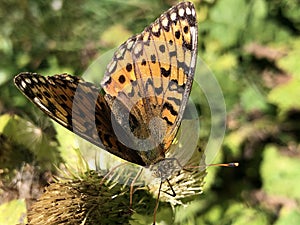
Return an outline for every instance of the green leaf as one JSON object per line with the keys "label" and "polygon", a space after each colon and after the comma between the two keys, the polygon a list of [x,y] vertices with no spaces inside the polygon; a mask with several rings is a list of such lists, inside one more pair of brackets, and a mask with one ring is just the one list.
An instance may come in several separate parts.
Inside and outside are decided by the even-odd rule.
{"label": "green leaf", "polygon": [[268,96],[269,101],[279,107],[280,112],[279,117],[283,117],[287,111],[294,109],[300,109],[300,93],[299,89],[300,85],[300,68],[299,64],[300,58],[300,40],[293,40],[288,43],[291,50],[286,56],[277,61],[278,66],[287,72],[292,78],[287,82],[277,86],[271,90]]}
{"label": "green leaf", "polygon": [[218,23],[223,24],[231,25],[233,27],[239,28],[243,28],[245,24],[246,19],[246,15],[247,5],[245,1],[245,0],[236,1],[234,0],[225,0],[221,1],[218,1],[214,8],[212,8],[212,10],[210,14],[211,18],[211,20]]}
{"label": "green leaf", "polygon": [[292,76],[299,80],[300,80],[300,63],[299,65],[300,57],[300,41],[299,39],[295,39],[288,43],[288,46],[291,50],[286,57],[284,57],[278,60],[277,65],[284,70]]}
{"label": "green leaf", "polygon": [[251,2],[253,3],[252,7],[252,15],[255,19],[259,19],[259,20],[267,16],[268,10],[266,2],[263,0],[255,0]]}
{"label": "green leaf", "polygon": [[225,54],[216,57],[212,49],[212,53],[207,55],[211,57],[209,59],[208,57],[208,62],[215,72],[222,72],[234,69],[237,65],[237,59],[235,55],[230,53]]}
{"label": "green leaf", "polygon": [[242,143],[246,140],[249,135],[255,131],[256,127],[251,124],[244,124],[241,128],[234,132],[232,132],[228,135],[226,136],[224,141],[224,145],[231,149],[231,150],[235,152],[239,152],[239,150],[241,147]]}
{"label": "green leaf", "polygon": [[246,2],[243,0],[236,1],[234,0],[224,0],[222,1],[218,1],[216,5],[211,10],[210,14],[210,18],[213,23],[211,29],[211,34],[213,38],[221,42],[225,47],[230,46],[237,42],[237,41],[240,36],[241,31],[245,28],[248,8]]}
{"label": "green leaf", "polygon": [[300,214],[299,210],[293,209],[288,208],[290,207],[285,207],[280,210],[280,216],[276,222],[275,221],[274,225],[287,225],[285,224],[292,225],[299,225],[300,223]]}
{"label": "green leaf", "polygon": [[60,154],[64,161],[64,162],[70,166],[78,165],[77,164],[78,156],[75,149],[79,148],[76,145],[76,135],[70,131],[63,127],[59,124],[55,122],[54,121],[54,126],[57,133],[56,137],[59,142],[59,146],[58,149],[60,150]]}
{"label": "green leaf", "polygon": [[245,88],[247,89],[243,91],[241,95],[241,105],[243,106],[244,110],[248,112],[250,111],[254,111],[258,110],[263,111],[267,109],[268,108],[265,100],[264,96],[261,95],[257,90],[250,86],[251,87]]}
{"label": "green leaf", "polygon": [[[300,166],[298,158],[292,158],[281,154],[275,146],[269,145],[264,149],[263,156],[263,161],[260,169],[262,177],[263,185],[263,189],[267,194],[271,195],[282,196],[290,198],[294,198],[300,200],[300,188],[299,190],[300,182],[299,178],[300,176]],[[284,183],[284,188],[282,187]]]}
{"label": "green leaf", "polygon": [[11,41],[8,37],[5,36],[0,34],[0,51],[6,54],[7,55],[11,55],[13,51],[13,45]]}
{"label": "green leaf", "polygon": [[51,127],[47,120],[40,120],[40,126],[37,126],[31,122],[24,119],[15,115],[13,116],[7,114],[0,117],[0,121],[3,121],[5,125],[2,127],[0,127],[4,135],[10,138],[11,140],[27,149],[29,149],[31,153],[33,153],[43,169],[53,169],[53,165],[57,165],[61,160],[57,150],[58,144],[59,143],[55,142],[53,134],[46,133],[47,128],[51,128]]}
{"label": "green leaf", "polygon": [[[100,165],[95,165],[95,161],[100,152],[105,151],[100,149],[96,146],[87,141],[80,137],[63,127],[59,124],[55,122],[54,125],[57,135],[56,135],[59,145],[58,149],[63,160],[66,165],[69,169],[71,171],[76,174],[77,173],[81,173],[85,172],[89,168],[94,169]],[[88,167],[86,163],[89,163],[90,167]]]}
{"label": "green leaf", "polygon": [[300,100],[299,102],[300,97],[300,93],[299,89],[300,85],[300,79],[294,79],[290,80],[286,83],[278,86],[271,90],[268,96],[268,100],[279,107],[280,112],[279,116],[281,117],[285,115],[286,112],[292,109],[300,109]]}
{"label": "green leaf", "polygon": [[3,133],[4,129],[11,118],[12,117],[8,114],[3,114],[5,115],[1,115],[0,118],[0,133]]}
{"label": "green leaf", "polygon": [[120,24],[116,24],[116,25],[110,27],[104,31],[101,37],[101,41],[109,45],[110,46],[115,46],[119,45],[124,42],[124,37],[129,37],[133,34],[131,32],[126,29],[125,28],[125,27]]}
{"label": "green leaf", "polygon": [[17,200],[13,200],[4,204],[0,205],[0,224],[5,224],[9,225],[18,224],[27,224],[26,213],[27,213],[25,200],[21,199]]}
{"label": "green leaf", "polygon": [[212,208],[206,213],[200,216],[195,224],[207,224],[238,225],[242,225],[247,224],[252,225],[266,225],[270,224],[268,221],[267,215],[262,211],[254,209],[255,208],[250,208],[241,203],[237,202],[224,202],[223,205],[216,206]]}
{"label": "green leaf", "polygon": [[228,209],[226,213],[227,215],[223,216],[226,218],[235,215],[236,215],[236,217],[232,218],[233,222],[229,224],[234,225],[246,225],[244,224],[251,225],[266,225],[270,224],[267,218],[267,215],[263,211],[252,208],[246,207],[245,205],[236,203],[229,208]]}

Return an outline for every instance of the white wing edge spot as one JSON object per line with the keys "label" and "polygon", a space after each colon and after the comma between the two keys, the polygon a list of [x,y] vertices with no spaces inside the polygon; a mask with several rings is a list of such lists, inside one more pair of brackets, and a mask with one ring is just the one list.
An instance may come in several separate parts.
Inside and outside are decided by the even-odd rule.
{"label": "white wing edge spot", "polygon": [[196,13],[194,8],[192,8],[192,14],[195,18]]}
{"label": "white wing edge spot", "polygon": [[50,113],[51,113],[48,108],[47,108],[41,103],[39,98],[38,97],[34,97],[33,101],[41,108],[46,111]]}
{"label": "white wing edge spot", "polygon": [[[109,73],[111,73],[116,65],[117,62],[116,61],[112,61],[108,66],[107,70],[108,70]],[[107,81],[109,79],[108,77]],[[105,80],[105,82],[106,82],[106,81]]]}
{"label": "white wing edge spot", "polygon": [[115,55],[117,59],[118,57],[118,59],[124,56],[126,50],[124,46],[121,46],[119,50],[117,51]]}
{"label": "white wing edge spot", "polygon": [[162,19],[164,20],[161,21],[161,23],[163,27],[167,27],[168,25],[168,19],[166,17]]}
{"label": "white wing edge spot", "polygon": [[172,21],[176,21],[177,17],[177,15],[174,11],[173,13],[171,13],[170,17]]}
{"label": "white wing edge spot", "polygon": [[38,83],[38,79],[37,81],[36,77],[32,77],[31,79],[36,83]]}
{"label": "white wing edge spot", "polygon": [[[39,81],[43,83],[44,84],[46,84],[47,83],[44,77],[39,77],[39,79],[38,77]],[[53,82],[52,81],[52,83],[53,83]]]}
{"label": "white wing edge spot", "polygon": [[110,76],[104,76],[101,82],[101,86],[105,85],[105,84],[110,78]]}
{"label": "white wing edge spot", "polygon": [[21,87],[23,91],[25,89],[27,85],[26,82],[25,83],[22,79],[21,83]]}
{"label": "white wing edge spot", "polygon": [[191,15],[191,13],[192,13],[190,8],[187,7],[186,9],[186,13],[187,15]]}
{"label": "white wing edge spot", "polygon": [[181,7],[178,11],[179,16],[181,17],[185,16],[184,15],[185,10],[182,8]]}
{"label": "white wing edge spot", "polygon": [[[35,97],[33,100],[40,108],[44,110],[48,113],[50,114],[48,115],[52,115],[52,114],[49,110],[49,109],[44,106],[40,101],[39,98]],[[68,125],[67,123],[57,117],[56,116],[56,120],[60,122],[62,125],[67,127]]]}
{"label": "white wing edge spot", "polygon": [[134,43],[135,42],[131,39],[127,41],[126,46],[127,44],[127,49],[131,49]]}
{"label": "white wing edge spot", "polygon": [[142,44],[139,42],[135,45],[134,50],[134,54],[136,55],[140,54],[140,53],[143,49],[142,48]]}
{"label": "white wing edge spot", "polygon": [[29,78],[25,78],[26,83],[31,84],[32,83],[30,79]]}

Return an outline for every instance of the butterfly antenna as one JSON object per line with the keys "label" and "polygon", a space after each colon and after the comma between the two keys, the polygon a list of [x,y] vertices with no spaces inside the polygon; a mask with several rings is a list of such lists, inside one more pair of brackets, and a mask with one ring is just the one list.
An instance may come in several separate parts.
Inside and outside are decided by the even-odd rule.
{"label": "butterfly antenna", "polygon": [[162,183],[163,183],[161,180],[160,184],[157,198],[156,203],[156,205],[154,209],[153,218],[153,225],[155,225],[156,221],[156,215],[159,204],[160,193],[161,191]]}
{"label": "butterfly antenna", "polygon": [[227,163],[223,164],[225,163],[215,164],[210,164],[206,166],[214,166],[229,167],[238,167],[239,165],[239,163],[237,162],[233,162],[231,163]]}
{"label": "butterfly antenna", "polygon": [[212,164],[205,165],[195,166],[186,166],[184,167],[185,171],[186,169],[197,168],[203,168],[212,166],[227,167],[238,167],[239,165],[239,163],[237,162],[230,162],[232,163],[228,163]]}

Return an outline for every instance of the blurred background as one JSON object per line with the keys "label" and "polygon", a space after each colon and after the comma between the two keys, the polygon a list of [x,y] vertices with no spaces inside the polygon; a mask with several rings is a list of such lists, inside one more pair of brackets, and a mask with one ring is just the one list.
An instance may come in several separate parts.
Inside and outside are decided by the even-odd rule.
{"label": "blurred background", "polygon": [[[215,162],[239,162],[240,166],[236,168],[209,168],[203,194],[195,197],[187,202],[187,207],[176,207],[173,214],[169,205],[163,205],[160,210],[169,212],[168,217],[175,216],[172,220],[161,217],[157,219],[163,224],[193,224],[275,224],[300,224],[300,144],[300,2],[296,0],[198,0],[194,1],[197,12],[199,29],[199,55],[214,73],[223,91],[227,110],[227,129],[223,144]],[[122,1],[112,0],[64,0],[7,0],[0,2],[0,187],[0,224],[10,224],[23,223],[19,215],[26,215],[26,209],[42,192],[45,185],[52,180],[51,175],[57,173],[56,166],[70,158],[66,135],[62,135],[65,129],[57,125],[44,115],[19,92],[13,83],[13,77],[21,72],[27,71],[50,75],[66,72],[80,76],[97,57],[108,50],[116,47],[132,35],[140,32],[177,1],[139,0]],[[201,106],[201,120],[205,121],[210,110]],[[205,140],[200,144],[205,148]],[[209,133],[209,128],[202,138]]]}

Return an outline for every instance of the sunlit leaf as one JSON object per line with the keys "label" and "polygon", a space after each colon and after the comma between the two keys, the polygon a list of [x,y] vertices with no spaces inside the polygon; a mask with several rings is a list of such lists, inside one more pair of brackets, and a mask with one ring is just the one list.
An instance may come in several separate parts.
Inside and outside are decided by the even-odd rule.
{"label": "sunlit leaf", "polygon": [[[267,193],[271,195],[282,196],[293,198],[300,199],[300,189],[298,188],[300,184],[300,169],[299,159],[290,157],[279,152],[275,146],[268,146],[264,149],[263,156],[263,162],[260,169],[262,177],[263,185],[263,190]],[[282,187],[284,183],[284,188]]]}
{"label": "sunlit leaf", "polygon": [[50,169],[61,160],[57,150],[58,145],[55,141],[53,135],[46,132],[42,129],[45,128],[45,129],[50,125],[46,123],[46,119],[44,123],[41,119],[41,126],[38,126],[29,121],[26,120],[18,116],[14,115],[9,115],[7,114],[0,117],[0,119],[4,121],[5,126],[3,126],[2,131],[4,135],[8,137],[13,141],[18,144],[24,146],[24,148],[28,149],[34,154],[36,158],[41,164],[44,169]]}
{"label": "sunlit leaf", "polygon": [[268,100],[272,103],[278,106],[280,111],[280,115],[282,116],[288,111],[293,109],[297,109],[300,110],[300,100],[299,102],[300,97],[300,93],[299,89],[300,85],[300,79],[293,79],[288,81],[288,82],[278,86],[271,90],[268,96]]}
{"label": "sunlit leaf", "polygon": [[268,108],[266,100],[262,94],[256,89],[250,86],[251,87],[249,87],[241,93],[241,104],[245,111],[249,112],[251,111],[260,110],[262,111],[267,109]]}
{"label": "sunlit leaf", "polygon": [[285,224],[292,225],[296,225],[300,224],[300,214],[299,210],[298,210],[294,208],[285,207],[280,210],[280,216],[278,220],[273,224],[276,225],[287,225]]}
{"label": "sunlit leaf", "polygon": [[223,1],[218,1],[214,8],[213,7],[210,13],[210,18],[213,22],[213,27],[212,25],[211,31],[212,37],[221,42],[225,46],[229,46],[237,42],[241,32],[244,28],[246,24],[247,8],[246,2],[243,0],[238,1],[232,0],[225,0]]}
{"label": "sunlit leaf", "polygon": [[300,80],[300,63],[299,65],[300,57],[300,41],[297,39],[292,41],[289,43],[288,48],[291,50],[286,57],[281,58],[278,62],[278,66],[283,69],[288,73],[297,79]]}
{"label": "sunlit leaf", "polygon": [[0,224],[8,224],[6,225],[15,224],[25,224],[27,223],[26,214],[27,212],[25,200],[20,199],[18,200],[13,200],[4,204],[0,205]]}
{"label": "sunlit leaf", "polygon": [[129,37],[133,34],[131,32],[126,29],[125,28],[125,27],[119,24],[118,24],[108,28],[101,36],[101,41],[106,43],[107,45],[112,46],[114,47],[119,45],[124,42],[124,37]]}

